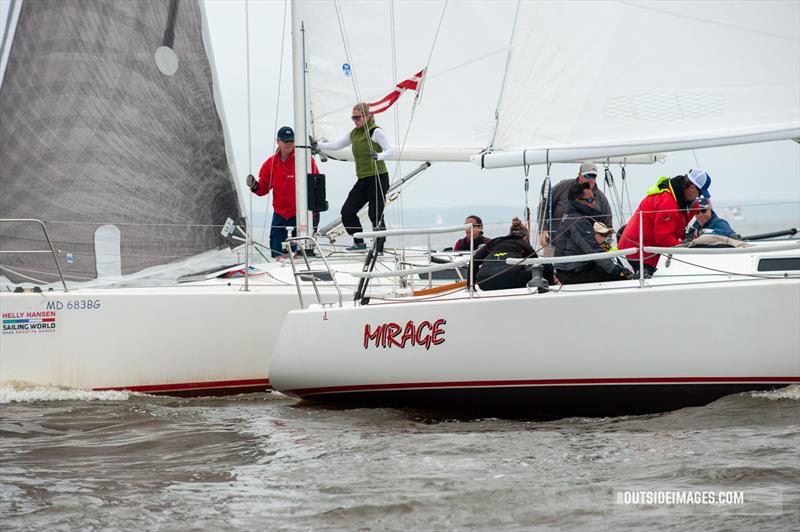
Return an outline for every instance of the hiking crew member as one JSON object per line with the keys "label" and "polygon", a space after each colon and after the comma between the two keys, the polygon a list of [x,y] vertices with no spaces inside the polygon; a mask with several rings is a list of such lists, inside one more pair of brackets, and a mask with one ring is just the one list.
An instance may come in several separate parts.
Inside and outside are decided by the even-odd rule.
{"label": "hiking crew member", "polygon": [[[599,214],[596,204],[594,193],[588,183],[575,182],[570,188],[568,196],[569,200],[566,212],[559,225],[559,231],[554,243],[556,257],[600,253],[604,251],[595,235],[595,224],[599,224],[603,228],[610,232],[606,226],[596,221],[595,217]],[[622,267],[612,259],[606,258],[593,261],[562,263],[556,265],[556,274],[562,284],[569,284],[610,281],[633,278],[633,272]]]}
{"label": "hiking crew member", "polygon": [[697,203],[697,210],[695,213],[695,221],[691,227],[691,238],[695,238],[704,234],[710,234],[739,239],[740,235],[735,232],[727,221],[719,217],[712,207],[709,199],[700,196]]}
{"label": "hiking crew member", "polygon": [[[253,193],[259,196],[263,196],[273,190],[273,215],[270,233],[270,246],[272,258],[282,255],[282,244],[288,236],[287,228],[296,226],[295,163],[294,132],[291,127],[285,126],[278,130],[276,142],[278,146],[274,154],[265,161],[260,170],[258,181],[251,175],[247,175],[247,184]],[[318,173],[316,163],[312,160],[311,164],[313,173]],[[314,212],[315,224],[318,215]]]}
{"label": "hiking crew member", "polygon": [[465,220],[464,224],[473,224],[472,230],[466,228],[466,236],[456,242],[453,248],[453,251],[470,251],[470,235],[472,235],[473,245],[473,251],[490,241],[488,237],[484,236],[482,219],[476,215],[470,215]]}
{"label": "hiking crew member", "polygon": [[[643,246],[672,247],[683,243],[686,227],[693,218],[695,201],[701,195],[708,198],[711,179],[704,170],[692,170],[686,175],[681,175],[671,178],[663,177],[648,191],[619,237],[618,249],[638,248],[640,230],[639,225],[641,212]],[[645,274],[650,277],[656,270],[660,255],[644,253]],[[625,256],[637,274],[639,271],[639,252]]]}
{"label": "hiking crew member", "polygon": [[[537,218],[540,224],[539,243],[543,255],[552,255],[551,240],[551,235],[557,235],[560,222],[566,211],[569,202],[568,195],[571,186],[575,183],[587,183],[591,185],[598,208],[597,220],[609,227],[613,227],[611,208],[606,196],[596,187],[597,177],[597,168],[594,163],[587,161],[580,165],[578,176],[574,179],[567,179],[561,181],[551,189],[551,209],[548,209],[546,200],[541,202],[537,211]],[[552,224],[548,222],[549,210],[552,210]]]}
{"label": "hiking crew member", "polygon": [[[532,278],[532,272],[522,265],[510,265],[505,262],[510,258],[536,258],[537,254],[528,241],[529,232],[518,218],[514,218],[508,235],[493,239],[478,250],[474,255],[475,269],[473,273],[477,280],[477,284],[483,291],[525,287]],[[544,276],[549,282],[553,284],[552,265],[545,265]]]}
{"label": "hiking crew member", "polygon": [[[368,203],[368,214],[374,230],[386,229],[383,217],[386,193],[389,187],[389,178],[385,160],[394,156],[394,148],[383,130],[376,125],[367,103],[357,103],[353,109],[351,118],[355,126],[348,136],[336,142],[311,142],[314,150],[338,150],[351,145],[356,168],[357,180],[350,191],[341,209],[342,223],[350,236],[363,230],[357,212]],[[354,245],[346,249],[350,251],[367,250],[363,240],[354,238]],[[382,252],[385,238],[378,238],[376,244],[376,252]]]}

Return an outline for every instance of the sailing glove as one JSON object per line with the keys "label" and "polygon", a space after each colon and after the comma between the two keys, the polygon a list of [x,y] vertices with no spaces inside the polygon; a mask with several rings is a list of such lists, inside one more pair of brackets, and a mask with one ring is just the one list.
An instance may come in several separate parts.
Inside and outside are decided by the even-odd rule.
{"label": "sailing glove", "polygon": [[370,155],[373,160],[380,160],[379,158],[379,154],[376,152],[371,152]]}
{"label": "sailing glove", "polygon": [[252,190],[250,191],[256,192],[258,189],[258,182],[252,174],[247,176],[247,181],[246,179],[247,186]]}

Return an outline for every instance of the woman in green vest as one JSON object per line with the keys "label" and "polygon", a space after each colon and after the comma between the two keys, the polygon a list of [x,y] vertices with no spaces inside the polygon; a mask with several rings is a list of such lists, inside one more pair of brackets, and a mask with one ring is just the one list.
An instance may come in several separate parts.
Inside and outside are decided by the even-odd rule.
{"label": "woman in green vest", "polygon": [[[317,142],[315,148],[324,151],[339,150],[351,145],[356,168],[357,179],[341,209],[342,222],[348,234],[352,235],[363,230],[356,213],[368,202],[368,214],[375,231],[385,229],[383,215],[386,193],[389,186],[388,172],[384,161],[394,155],[394,149],[384,131],[376,125],[367,103],[357,103],[353,108],[351,117],[355,126],[347,137],[335,142]],[[367,250],[363,240],[354,238],[354,245],[348,248],[348,251]],[[385,238],[379,238],[376,243],[376,252],[382,252]]]}

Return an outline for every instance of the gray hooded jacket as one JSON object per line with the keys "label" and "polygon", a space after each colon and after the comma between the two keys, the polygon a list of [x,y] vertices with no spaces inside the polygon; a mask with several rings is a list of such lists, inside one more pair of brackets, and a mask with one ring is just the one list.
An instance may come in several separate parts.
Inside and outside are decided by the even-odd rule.
{"label": "gray hooded jacket", "polygon": [[[595,221],[600,221],[600,211],[580,202],[569,200],[566,212],[561,220],[558,233],[553,241],[556,257],[596,253],[603,253],[602,249],[595,239],[593,225]],[[570,262],[556,265],[557,270],[577,271],[589,266],[592,262]],[[619,270],[620,266],[610,258],[593,261],[600,268],[609,273]]]}

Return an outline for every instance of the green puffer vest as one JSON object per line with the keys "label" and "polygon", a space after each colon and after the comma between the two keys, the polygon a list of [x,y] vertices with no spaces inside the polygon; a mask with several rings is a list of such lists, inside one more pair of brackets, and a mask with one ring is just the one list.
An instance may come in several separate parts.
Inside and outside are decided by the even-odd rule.
{"label": "green puffer vest", "polygon": [[[379,153],[383,151],[382,147],[375,141],[367,138],[367,134],[363,126],[352,130],[350,136],[353,154],[356,167],[356,175],[358,179],[374,176],[376,163],[379,174],[388,173],[387,167],[384,161],[374,161],[370,155],[370,143],[371,141],[373,151]],[[370,135],[378,127],[372,119],[367,124]]]}

